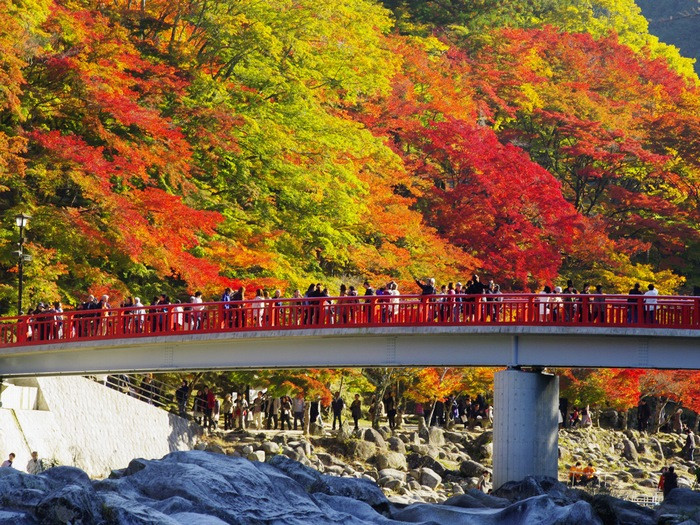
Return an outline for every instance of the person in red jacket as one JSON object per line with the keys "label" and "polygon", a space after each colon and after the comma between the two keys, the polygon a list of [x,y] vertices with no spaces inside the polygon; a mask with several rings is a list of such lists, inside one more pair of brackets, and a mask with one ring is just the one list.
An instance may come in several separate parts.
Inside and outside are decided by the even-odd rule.
{"label": "person in red jacket", "polygon": [[204,421],[204,426],[212,429],[214,426],[213,414],[216,403],[216,397],[212,389],[205,387],[206,399],[206,407]]}

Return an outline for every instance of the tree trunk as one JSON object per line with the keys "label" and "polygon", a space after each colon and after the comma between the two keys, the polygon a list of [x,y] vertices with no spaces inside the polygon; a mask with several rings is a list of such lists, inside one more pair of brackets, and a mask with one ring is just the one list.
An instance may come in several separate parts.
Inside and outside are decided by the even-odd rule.
{"label": "tree trunk", "polygon": [[386,369],[386,373],[381,379],[375,390],[375,408],[372,420],[372,426],[375,430],[379,428],[379,420],[381,416],[379,408],[379,403],[382,402],[386,391],[392,380],[393,374],[393,369]]}
{"label": "tree trunk", "polygon": [[310,410],[311,402],[307,401],[305,404],[304,418],[303,429],[303,434],[307,436],[310,434],[310,423],[311,425],[310,416]]}
{"label": "tree trunk", "polygon": [[652,415],[651,426],[651,433],[658,433],[662,423],[660,420],[660,416],[666,407],[668,403],[668,398],[662,399],[657,399],[657,401]]}
{"label": "tree trunk", "polygon": [[[427,426],[429,427],[431,426],[434,413],[437,400],[437,396],[433,400],[431,409],[428,421],[427,422]],[[448,367],[445,367],[441,376],[438,384],[438,388],[439,388],[448,370]]]}

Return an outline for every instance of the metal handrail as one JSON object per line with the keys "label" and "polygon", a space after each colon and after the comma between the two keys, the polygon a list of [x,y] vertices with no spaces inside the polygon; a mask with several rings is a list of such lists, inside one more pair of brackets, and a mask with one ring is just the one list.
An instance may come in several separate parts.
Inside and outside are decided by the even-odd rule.
{"label": "metal handrail", "polygon": [[170,304],[90,310],[75,310],[53,313],[0,318],[0,347],[50,344],[94,340],[201,333],[397,326],[460,326],[467,325],[586,326],[700,330],[700,297],[584,294],[543,294],[506,293],[475,295],[390,296],[331,297],[263,299],[223,302]]}
{"label": "metal handrail", "polygon": [[153,379],[144,385],[145,376],[139,379],[132,375],[122,374],[109,374],[102,380],[90,375],[95,381],[124,394],[157,407],[162,408],[169,404],[171,401],[170,397],[163,394],[170,388],[166,383]]}

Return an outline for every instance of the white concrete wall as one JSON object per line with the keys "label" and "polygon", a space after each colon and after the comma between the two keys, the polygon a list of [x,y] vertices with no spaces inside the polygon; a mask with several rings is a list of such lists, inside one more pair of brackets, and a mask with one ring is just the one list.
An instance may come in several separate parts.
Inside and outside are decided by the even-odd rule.
{"label": "white concrete wall", "polygon": [[38,389],[37,410],[0,408],[0,456],[4,460],[11,451],[17,454],[15,467],[24,470],[33,449],[45,460],[79,467],[95,478],[105,476],[113,469],[125,467],[134,457],[159,458],[172,451],[191,449],[198,431],[185,420],[82,377],[37,377]]}
{"label": "white concrete wall", "polygon": [[528,475],[558,477],[558,420],[559,378],[553,375],[515,370],[505,370],[495,374],[494,397],[493,472],[493,487],[497,488],[509,481],[519,481]]}

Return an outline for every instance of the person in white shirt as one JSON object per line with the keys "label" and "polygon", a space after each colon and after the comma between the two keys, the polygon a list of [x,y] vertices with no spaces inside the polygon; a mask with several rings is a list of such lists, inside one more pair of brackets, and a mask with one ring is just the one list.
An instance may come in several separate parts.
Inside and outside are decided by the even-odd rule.
{"label": "person in white shirt", "polygon": [[263,323],[264,314],[265,310],[264,303],[264,293],[262,289],[258,289],[255,296],[253,300],[254,305],[253,313],[253,317],[256,323],[256,326],[261,327]]}
{"label": "person in white shirt", "polygon": [[138,309],[134,310],[133,313],[136,324],[136,331],[139,333],[143,331],[143,328],[145,319],[146,311],[139,297],[134,297],[134,307],[138,307]]}
{"label": "person in white shirt", "polygon": [[190,297],[190,303],[193,304],[192,309],[192,313],[190,319],[190,330],[197,330],[201,329],[203,313],[202,312],[204,309],[202,297],[202,292],[197,291],[194,295]]}
{"label": "person in white shirt", "polygon": [[44,471],[42,460],[38,458],[38,452],[34,451],[31,454],[31,458],[27,465],[27,472],[30,474],[35,475],[40,473]]}
{"label": "person in white shirt", "polygon": [[657,297],[660,294],[653,284],[649,284],[647,292],[644,293],[645,315],[645,322],[651,324],[655,323],[655,311],[657,307],[658,300]]}
{"label": "person in white shirt", "polygon": [[183,330],[184,322],[184,310],[179,301],[175,299],[174,303],[175,305],[172,310],[173,316],[173,325],[175,330],[179,331]]}

